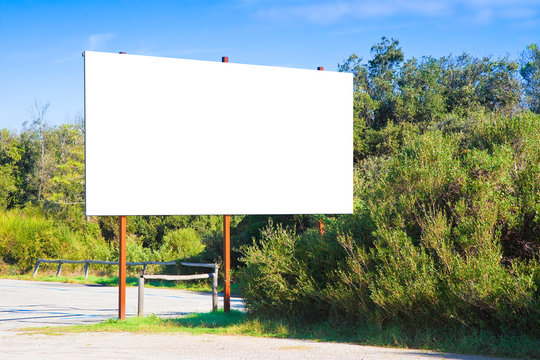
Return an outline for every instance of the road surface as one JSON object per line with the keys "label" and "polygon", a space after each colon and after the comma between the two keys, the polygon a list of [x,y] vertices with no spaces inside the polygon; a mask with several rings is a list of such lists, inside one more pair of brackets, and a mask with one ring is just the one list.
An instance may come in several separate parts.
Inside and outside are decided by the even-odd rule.
{"label": "road surface", "polygon": [[[53,326],[98,323],[118,316],[118,289],[114,287],[109,287],[97,285],[87,285],[0,279],[0,329],[11,329],[24,327]],[[211,311],[212,303],[211,293],[204,293],[181,290],[145,287],[144,308],[145,314],[155,314],[161,316],[179,316],[195,312],[206,312]],[[126,287],[126,313],[128,317],[137,315],[138,287]],[[231,297],[231,309],[243,310],[243,304],[239,297]],[[218,308],[223,308],[223,298],[219,295],[218,302]]]}

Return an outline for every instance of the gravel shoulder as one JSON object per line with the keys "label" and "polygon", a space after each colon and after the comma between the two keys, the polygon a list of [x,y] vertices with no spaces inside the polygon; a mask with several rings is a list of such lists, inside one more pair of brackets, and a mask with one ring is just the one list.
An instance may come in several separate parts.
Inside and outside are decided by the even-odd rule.
{"label": "gravel shoulder", "polygon": [[88,333],[57,335],[31,335],[13,331],[0,331],[0,347],[3,359],[75,359],[135,359],[146,360],[157,357],[161,360],[178,359],[240,360],[245,359],[301,359],[324,360],[328,359],[361,360],[402,360],[425,359],[481,360],[491,359],[485,357],[438,353],[418,350],[394,349],[336,343],[328,343],[297,340],[262,338],[243,336],[172,334],[95,333]]}

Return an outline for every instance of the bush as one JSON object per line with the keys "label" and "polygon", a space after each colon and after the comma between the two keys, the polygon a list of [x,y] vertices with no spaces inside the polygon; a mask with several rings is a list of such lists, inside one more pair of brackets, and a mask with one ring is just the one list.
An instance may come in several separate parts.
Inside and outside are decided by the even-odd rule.
{"label": "bush", "polygon": [[276,316],[274,315],[309,317],[313,307],[312,301],[315,300],[313,282],[304,270],[304,265],[295,254],[296,245],[298,238],[294,232],[286,230],[280,224],[274,227],[271,223],[267,228],[261,231],[261,238],[260,245],[245,246],[241,249],[244,255],[241,261],[245,262],[245,267],[240,270],[238,276],[239,286],[248,310],[264,316]]}
{"label": "bush", "polygon": [[159,251],[163,260],[166,261],[180,259],[184,259],[199,254],[204,250],[204,246],[198,233],[194,229],[186,228],[184,229],[178,229],[167,232],[163,239],[163,243]]}
{"label": "bush", "polygon": [[33,268],[38,258],[92,259],[108,260],[112,256],[109,246],[99,234],[99,228],[97,224],[89,223],[82,225],[77,225],[78,231],[73,231],[65,222],[48,219],[39,208],[28,207],[24,210],[12,210],[0,213],[0,260],[17,268],[17,272],[26,272]]}
{"label": "bush", "polygon": [[243,248],[245,267],[242,271],[241,286],[249,310],[258,313],[321,319],[343,319],[366,322],[379,326],[395,324],[412,332],[425,327],[463,327],[489,330],[498,333],[514,331],[540,336],[540,267],[540,116],[528,113],[518,114],[511,117],[478,112],[470,114],[459,126],[440,124],[418,131],[407,131],[398,142],[394,141],[395,129],[381,130],[381,146],[370,144],[375,154],[359,162],[355,171],[354,214],[326,218],[327,231],[323,239],[311,230],[299,235],[278,226],[266,228],[259,242]]}

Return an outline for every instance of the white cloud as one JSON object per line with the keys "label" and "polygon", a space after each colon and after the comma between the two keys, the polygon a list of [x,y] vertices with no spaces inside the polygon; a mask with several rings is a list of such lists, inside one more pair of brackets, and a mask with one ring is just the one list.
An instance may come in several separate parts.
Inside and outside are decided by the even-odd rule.
{"label": "white cloud", "polygon": [[276,20],[303,21],[320,24],[331,24],[348,18],[359,19],[377,19],[400,15],[424,17],[443,17],[452,16],[458,19],[465,19],[480,23],[493,22],[500,18],[509,18],[508,14],[512,14],[512,18],[521,20],[538,17],[538,0],[444,0],[440,1],[432,0],[342,0],[334,1],[325,0],[321,1],[297,1],[292,5],[286,2],[265,2],[259,6],[258,16]]}
{"label": "white cloud", "polygon": [[115,35],[111,33],[100,33],[98,34],[94,34],[89,36],[88,38],[88,42],[87,49],[90,50],[96,50],[105,45],[107,42],[115,37]]}

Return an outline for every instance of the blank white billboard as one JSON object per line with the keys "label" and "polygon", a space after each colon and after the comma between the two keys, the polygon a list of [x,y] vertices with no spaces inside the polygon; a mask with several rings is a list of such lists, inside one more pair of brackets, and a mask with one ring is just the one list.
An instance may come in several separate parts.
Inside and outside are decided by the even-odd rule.
{"label": "blank white billboard", "polygon": [[353,94],[351,74],[323,71],[94,52],[86,51],[84,55],[85,67],[86,185],[86,215],[297,214],[320,214],[353,213],[353,139],[352,128]]}

